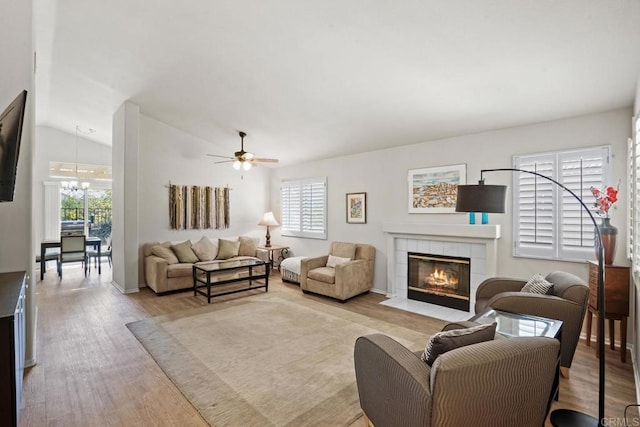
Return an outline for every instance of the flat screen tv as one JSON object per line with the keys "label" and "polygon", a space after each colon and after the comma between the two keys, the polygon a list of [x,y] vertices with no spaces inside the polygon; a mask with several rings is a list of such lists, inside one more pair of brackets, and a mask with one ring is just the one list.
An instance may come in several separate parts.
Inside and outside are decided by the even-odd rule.
{"label": "flat screen tv", "polygon": [[23,90],[0,115],[0,202],[13,201],[14,197],[17,169],[20,146],[26,101],[27,91]]}

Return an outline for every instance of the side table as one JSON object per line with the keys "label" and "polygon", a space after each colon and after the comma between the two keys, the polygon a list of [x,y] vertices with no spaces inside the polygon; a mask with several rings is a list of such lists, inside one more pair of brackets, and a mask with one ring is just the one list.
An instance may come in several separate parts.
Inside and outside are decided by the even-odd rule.
{"label": "side table", "polygon": [[[268,252],[268,256],[270,264],[272,270],[276,268],[280,269],[280,262],[285,259],[289,251],[289,246],[273,245],[269,246],[258,246],[258,249],[263,250]],[[274,259],[274,252],[279,252],[278,257]]]}
{"label": "side table", "polygon": [[[609,322],[610,349],[615,350],[615,320],[620,321],[620,360],[626,364],[627,324],[627,319],[629,312],[630,267],[610,265],[605,265],[605,317]],[[588,310],[586,342],[587,346],[591,346],[591,335],[593,315],[598,316],[597,297],[598,265],[596,262],[589,261],[589,284],[590,290]],[[600,341],[599,331],[596,331],[596,342]]]}

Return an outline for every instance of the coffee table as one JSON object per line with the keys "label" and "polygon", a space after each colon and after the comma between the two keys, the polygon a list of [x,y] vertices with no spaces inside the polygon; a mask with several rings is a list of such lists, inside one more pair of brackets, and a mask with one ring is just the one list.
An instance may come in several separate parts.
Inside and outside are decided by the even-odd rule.
{"label": "coffee table", "polygon": [[512,313],[491,309],[489,309],[469,319],[469,321],[484,324],[489,324],[497,321],[496,332],[505,337],[515,337],[540,336],[560,339],[562,325],[562,321],[553,319],[529,315]]}
{"label": "coffee table", "polygon": [[[265,292],[268,292],[268,282],[270,270],[270,263],[257,259],[245,259],[241,260],[234,260],[224,261],[208,264],[193,265],[192,269],[194,297],[200,294],[207,297],[207,302],[211,303],[211,298],[255,289],[265,288]],[[212,294],[211,289],[220,286],[242,281],[248,281],[248,287],[237,288]],[[254,281],[260,279],[265,279],[262,283],[258,282],[257,286],[253,286]],[[264,272],[257,272],[256,268],[264,266]]]}

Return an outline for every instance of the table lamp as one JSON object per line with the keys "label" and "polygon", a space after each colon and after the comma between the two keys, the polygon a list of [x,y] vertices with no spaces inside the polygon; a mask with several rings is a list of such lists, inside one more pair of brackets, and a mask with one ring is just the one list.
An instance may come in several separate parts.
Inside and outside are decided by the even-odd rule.
{"label": "table lamp", "polygon": [[263,216],[258,225],[265,226],[267,227],[266,236],[266,242],[265,247],[271,247],[270,238],[270,232],[269,227],[272,226],[278,226],[279,224],[276,220],[273,214],[273,212],[266,212]]}

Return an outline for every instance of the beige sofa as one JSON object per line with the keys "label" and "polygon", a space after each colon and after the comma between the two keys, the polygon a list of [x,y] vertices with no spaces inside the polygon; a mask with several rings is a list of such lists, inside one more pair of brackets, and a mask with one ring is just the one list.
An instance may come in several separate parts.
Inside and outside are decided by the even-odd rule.
{"label": "beige sofa", "polygon": [[[181,290],[192,289],[193,285],[192,268],[194,264],[201,264],[220,263],[223,259],[216,259],[219,255],[220,239],[233,242],[240,242],[238,254],[227,259],[234,260],[257,258],[268,262],[268,252],[257,249],[259,238],[236,237],[208,238],[204,237],[191,245],[192,249],[203,243],[206,238],[212,245],[207,244],[207,250],[195,250],[193,254],[197,257],[191,262],[184,262],[176,257],[171,257],[173,250],[181,243],[183,250],[186,242],[150,242],[143,245],[144,275],[146,285],[159,295]],[[225,273],[229,275],[234,273]]]}
{"label": "beige sofa", "polygon": [[[300,283],[301,289],[305,292],[311,292],[335,298],[344,301],[352,297],[369,291],[373,285],[373,280],[376,250],[373,246],[366,244],[360,244],[341,242],[332,242],[329,254],[318,257],[301,259]],[[336,257],[345,261],[334,266],[330,266],[332,257]]]}

